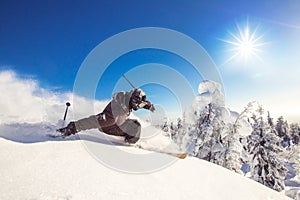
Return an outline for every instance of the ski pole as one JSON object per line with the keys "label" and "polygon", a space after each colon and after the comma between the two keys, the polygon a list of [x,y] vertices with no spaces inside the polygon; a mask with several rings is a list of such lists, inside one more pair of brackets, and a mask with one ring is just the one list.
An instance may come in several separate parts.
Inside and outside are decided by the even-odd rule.
{"label": "ski pole", "polygon": [[68,102],[66,102],[66,106],[67,106],[64,114],[63,123],[65,123],[66,118],[69,106],[72,105]]}
{"label": "ski pole", "polygon": [[122,76],[129,84],[133,89],[136,89],[133,84],[129,81],[125,75],[124,73]]}

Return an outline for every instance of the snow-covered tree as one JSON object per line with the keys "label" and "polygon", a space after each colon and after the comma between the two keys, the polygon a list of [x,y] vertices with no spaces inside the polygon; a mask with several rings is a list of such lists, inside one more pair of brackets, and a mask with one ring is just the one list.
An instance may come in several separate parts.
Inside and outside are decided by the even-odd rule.
{"label": "snow-covered tree", "polygon": [[290,125],[290,135],[292,143],[298,145],[300,141],[300,128],[298,124],[296,123],[294,123]]}
{"label": "snow-covered tree", "polygon": [[[241,137],[239,130],[239,128],[245,125],[240,122],[247,123],[245,119],[249,113],[253,103],[252,101],[239,116],[236,113],[232,115],[231,111],[224,107],[224,105],[217,103],[210,103],[205,106],[198,106],[199,109],[194,111],[194,119],[196,119],[194,123],[188,126],[184,125],[184,130],[186,130],[186,135],[184,138],[185,142],[183,142],[187,148],[187,152],[191,155],[199,158],[204,159],[239,173],[242,173],[241,169],[242,163],[243,147],[240,141]],[[204,98],[208,99],[206,95]]]}
{"label": "snow-covered tree", "polygon": [[251,178],[275,190],[280,191],[284,189],[284,179],[287,172],[283,162],[278,157],[278,153],[282,151],[281,147],[278,144],[280,140],[269,125],[263,119],[263,109],[260,107],[258,110],[258,116],[253,115],[252,120],[253,120],[252,127],[253,125],[253,130],[251,134],[248,138],[248,143],[247,148],[251,156]]}
{"label": "snow-covered tree", "polygon": [[168,123],[166,120],[163,125],[162,124],[161,129],[165,132],[169,132],[169,128]]}
{"label": "snow-covered tree", "polygon": [[240,158],[242,149],[242,145],[239,141],[239,137],[237,129],[238,123],[238,119],[234,125],[230,123],[225,123],[222,117],[221,112],[222,109],[211,104],[208,104],[203,111],[200,112],[197,122],[190,131],[192,133],[191,141],[189,145],[191,154],[199,158],[204,159],[217,164],[225,167],[236,172],[241,173],[241,163]]}
{"label": "snow-covered tree", "polygon": [[184,125],[181,119],[182,118],[178,118],[177,120],[177,124],[175,126],[173,122],[171,122],[169,130],[168,130],[170,133],[172,141],[174,141],[181,149],[182,147],[182,142],[184,137],[186,133],[186,131],[184,127]]}
{"label": "snow-covered tree", "polygon": [[194,113],[198,118],[195,124],[192,124],[189,130],[188,140],[186,145],[188,151],[190,155],[194,156],[208,160],[210,160],[211,152],[211,146],[212,132],[213,134],[211,123],[213,117],[212,115],[212,111],[211,104],[209,104],[209,105],[205,107],[206,108],[198,113],[196,110]]}
{"label": "snow-covered tree", "polygon": [[244,151],[242,142],[243,137],[240,135],[239,130],[242,126],[242,122],[245,122],[245,119],[249,114],[253,108],[255,102],[250,102],[245,108],[238,116],[233,123],[227,123],[227,125],[226,132],[222,134],[222,143],[225,150],[224,153],[222,166],[223,166],[229,169],[238,173],[242,173],[241,167],[242,167],[243,162],[244,162],[249,159],[248,158],[245,151]]}
{"label": "snow-covered tree", "polygon": [[228,128],[221,115],[221,111],[220,108],[213,108],[212,111],[213,117],[211,123],[212,131],[212,135],[211,142],[206,145],[210,145],[211,149],[211,156],[209,160],[211,162],[215,163],[219,165],[224,166],[226,165],[226,158],[225,158],[228,154],[229,152],[227,148],[225,147],[229,147],[231,143],[228,146],[228,142],[230,141],[226,140],[229,138],[227,132],[228,134],[227,128]]}
{"label": "snow-covered tree", "polygon": [[277,133],[280,138],[282,138],[281,144],[283,147],[287,147],[291,145],[290,144],[289,129],[288,122],[282,117],[283,116],[279,117],[276,124],[276,128],[275,128]]}
{"label": "snow-covered tree", "polygon": [[219,159],[214,161],[214,162],[226,168],[236,172],[238,173],[242,173],[241,168],[242,162],[241,164],[242,149],[242,145],[239,141],[240,137],[236,128],[234,124],[229,124],[226,126],[226,130],[222,135],[221,141],[219,144],[221,148],[217,158]]}
{"label": "snow-covered tree", "polygon": [[182,147],[183,145],[183,140],[186,134],[186,128],[184,126],[186,125],[184,125],[182,120],[180,119],[182,118],[178,118],[177,120],[176,131],[176,140],[175,142],[180,146],[178,147]]}
{"label": "snow-covered tree", "polygon": [[178,117],[177,122],[177,129],[181,129],[183,127],[183,123],[180,117],[179,119]]}
{"label": "snow-covered tree", "polygon": [[176,130],[173,122],[171,122],[170,125],[170,130],[172,131]]}
{"label": "snow-covered tree", "polygon": [[268,117],[268,123],[271,127],[274,126],[273,118],[271,118],[270,114],[269,110],[267,113],[268,113],[267,119]]}

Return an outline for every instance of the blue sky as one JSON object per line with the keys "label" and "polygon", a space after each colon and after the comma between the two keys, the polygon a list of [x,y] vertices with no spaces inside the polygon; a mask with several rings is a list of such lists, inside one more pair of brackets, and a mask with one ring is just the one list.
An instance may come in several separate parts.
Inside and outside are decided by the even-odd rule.
{"label": "blue sky", "polygon": [[[300,97],[299,89],[300,61],[300,2],[293,0],[282,1],[278,0],[230,1],[173,0],[157,1],[134,0],[128,1],[118,0],[100,1],[13,1],[2,0],[0,4],[0,70],[12,69],[21,76],[37,78],[43,87],[57,91],[72,91],[77,72],[85,58],[97,45],[113,35],[130,29],[144,27],[161,27],[175,30],[192,38],[204,47],[215,63],[221,75],[225,92],[227,106],[239,111],[250,101],[257,100],[276,115],[281,114],[292,120],[299,119],[300,107],[298,101]],[[111,80],[110,84],[101,87],[101,92],[97,91],[97,98],[102,99],[110,98],[114,84],[122,74],[126,72],[136,65],[155,62],[172,66],[190,80],[192,87],[196,90],[201,77],[193,76],[193,71],[185,61],[167,52],[149,49],[130,53],[121,57],[112,64],[111,68],[107,70],[104,79]],[[246,26],[250,35],[255,32],[256,51],[249,52],[247,58],[240,55],[234,56],[237,52],[237,46],[231,44],[239,37],[238,26],[242,34],[246,33]],[[156,88],[151,92],[151,87],[147,86],[150,94],[158,104],[167,100],[161,96],[165,90]],[[129,66],[120,70],[114,64]],[[154,95],[162,97],[156,99]],[[124,89],[129,89],[127,85]]]}

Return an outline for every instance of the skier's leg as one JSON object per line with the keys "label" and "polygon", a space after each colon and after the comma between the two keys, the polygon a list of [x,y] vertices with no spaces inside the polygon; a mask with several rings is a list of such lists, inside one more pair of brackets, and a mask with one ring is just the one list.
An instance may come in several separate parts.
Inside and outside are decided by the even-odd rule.
{"label": "skier's leg", "polygon": [[98,128],[100,127],[99,122],[100,118],[102,118],[102,115],[100,114],[96,115],[93,115],[87,118],[84,118],[77,121],[70,122],[67,126],[67,127],[59,129],[58,130],[62,135],[63,136],[68,136],[76,133],[81,131],[91,129]]}
{"label": "skier's leg", "polygon": [[91,129],[100,128],[99,121],[99,117],[102,117],[99,115],[92,115],[87,118],[84,118],[74,122],[76,127],[77,132],[78,132]]}
{"label": "skier's leg", "polygon": [[120,126],[114,125],[112,126],[99,128],[99,130],[107,134],[112,135],[119,136],[123,136],[125,137],[125,141],[129,143],[135,143],[139,140],[141,131],[141,126],[139,122],[136,120],[128,119]]}
{"label": "skier's leg", "polygon": [[120,128],[125,134],[125,141],[129,143],[135,143],[140,139],[141,129],[141,125],[137,120],[131,119],[127,119],[125,123],[120,126]]}

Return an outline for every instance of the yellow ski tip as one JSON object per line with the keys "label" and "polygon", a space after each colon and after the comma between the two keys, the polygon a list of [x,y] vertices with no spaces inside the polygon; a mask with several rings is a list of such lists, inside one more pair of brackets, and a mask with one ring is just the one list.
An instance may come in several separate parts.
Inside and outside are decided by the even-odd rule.
{"label": "yellow ski tip", "polygon": [[185,159],[187,156],[187,154],[186,153],[180,153],[182,154],[177,154],[176,158],[177,157],[181,159]]}

